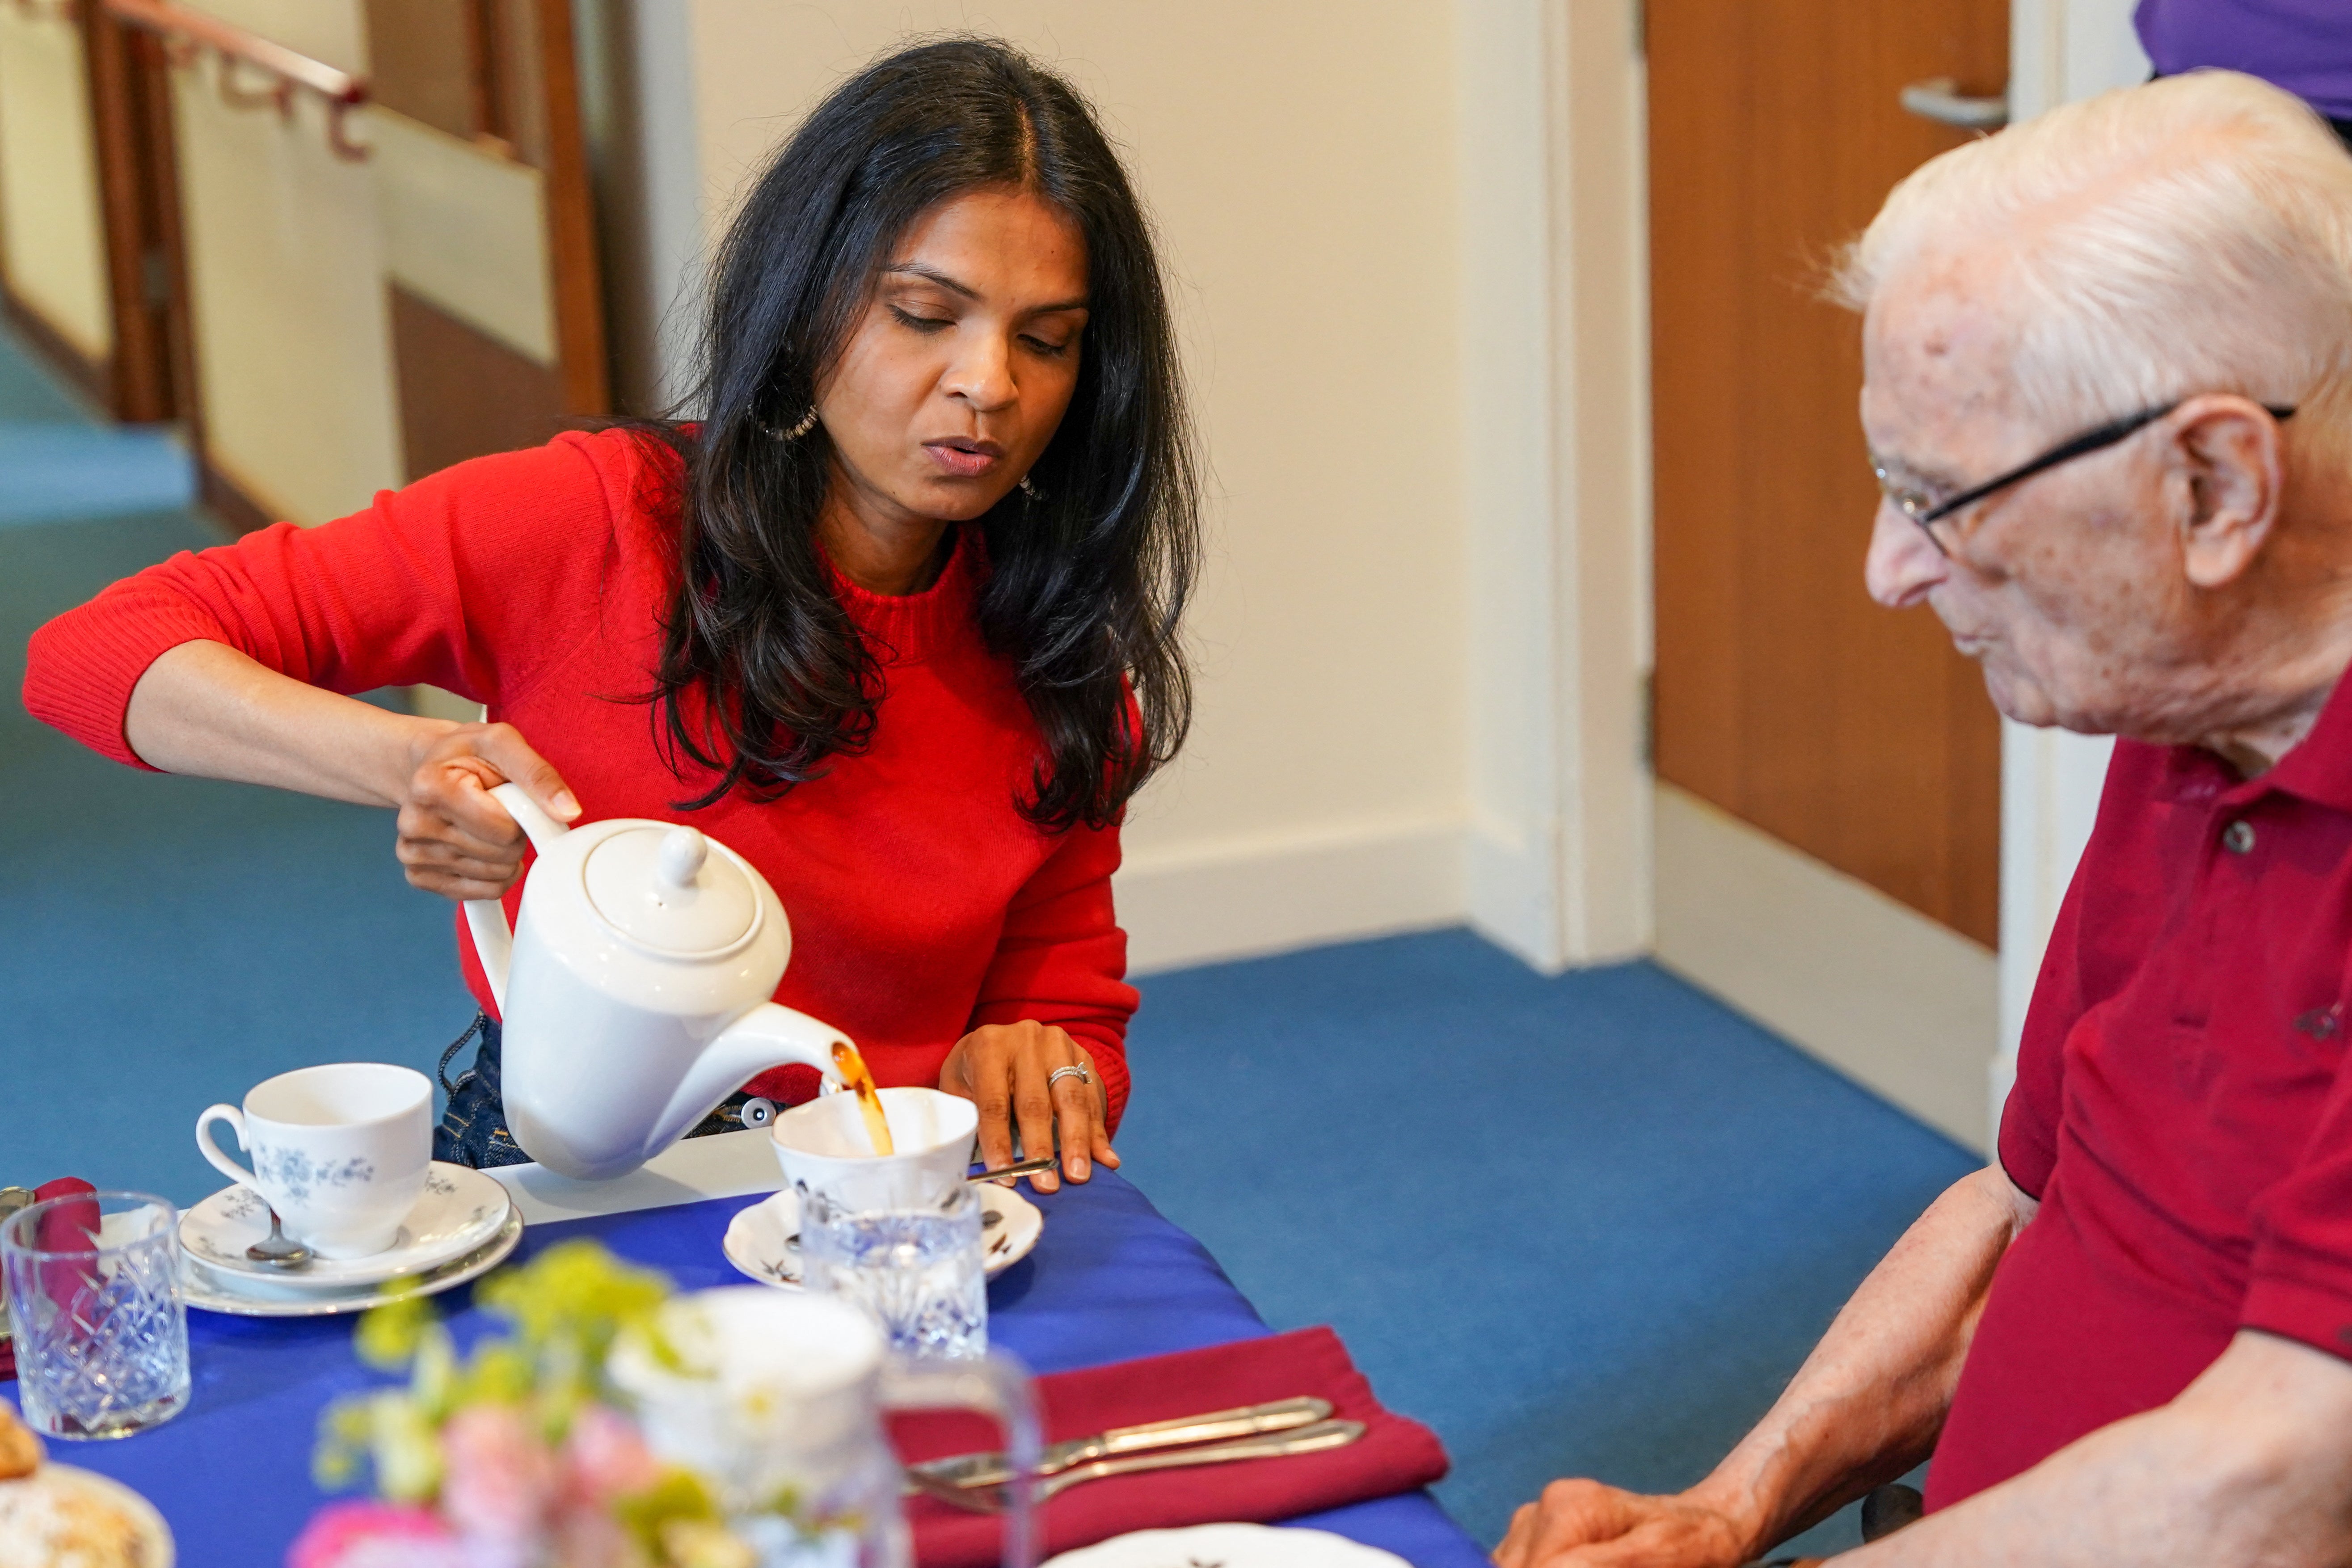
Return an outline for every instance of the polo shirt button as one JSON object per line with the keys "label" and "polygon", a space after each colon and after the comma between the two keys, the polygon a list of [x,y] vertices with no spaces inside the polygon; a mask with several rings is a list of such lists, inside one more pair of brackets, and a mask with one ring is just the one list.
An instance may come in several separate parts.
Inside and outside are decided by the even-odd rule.
{"label": "polo shirt button", "polygon": [[2223,846],[2231,852],[2240,855],[2247,854],[2255,847],[2256,836],[2253,826],[2247,821],[2242,819],[2230,822],[2221,835]]}

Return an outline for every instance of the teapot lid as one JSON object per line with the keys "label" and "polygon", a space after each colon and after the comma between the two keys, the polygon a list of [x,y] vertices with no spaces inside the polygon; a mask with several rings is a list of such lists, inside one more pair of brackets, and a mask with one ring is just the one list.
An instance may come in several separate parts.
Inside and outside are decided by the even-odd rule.
{"label": "teapot lid", "polygon": [[649,823],[612,834],[591,849],[582,871],[590,903],[604,920],[626,936],[663,952],[688,956],[713,955],[741,942],[758,921],[759,900],[744,870],[724,851],[714,854],[709,841],[694,827]]}

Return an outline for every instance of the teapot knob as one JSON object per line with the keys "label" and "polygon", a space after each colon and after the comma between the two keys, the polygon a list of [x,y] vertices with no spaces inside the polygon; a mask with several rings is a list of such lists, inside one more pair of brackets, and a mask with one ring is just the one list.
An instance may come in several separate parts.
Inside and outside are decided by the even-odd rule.
{"label": "teapot knob", "polygon": [[678,826],[667,834],[660,844],[656,859],[657,876],[667,887],[680,889],[694,886],[709,855],[708,842],[704,835],[691,826]]}

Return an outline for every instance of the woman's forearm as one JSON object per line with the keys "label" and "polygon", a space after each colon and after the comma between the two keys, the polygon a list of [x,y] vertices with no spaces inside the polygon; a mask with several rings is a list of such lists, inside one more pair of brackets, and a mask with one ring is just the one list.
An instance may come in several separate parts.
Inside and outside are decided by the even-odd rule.
{"label": "woman's forearm", "polygon": [[135,687],[125,719],[124,736],[140,759],[164,772],[263,784],[364,805],[397,806],[425,749],[456,726],[444,721],[395,713],[289,679],[220,643],[195,640],[174,647],[153,662]]}
{"label": "woman's forearm", "polygon": [[1865,1279],[1770,1412],[1692,1494],[1741,1524],[1756,1553],[1821,1520],[1872,1486],[1899,1476],[1927,1457],[1936,1441],[1999,1260],[2035,1207],[1997,1167],[1975,1173],[1945,1191]]}

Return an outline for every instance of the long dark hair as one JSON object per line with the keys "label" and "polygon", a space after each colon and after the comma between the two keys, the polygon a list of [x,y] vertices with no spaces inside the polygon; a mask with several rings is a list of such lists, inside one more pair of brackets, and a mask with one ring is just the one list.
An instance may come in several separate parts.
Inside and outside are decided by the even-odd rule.
{"label": "long dark hair", "polygon": [[738,789],[770,799],[868,743],[881,696],[881,666],[831,588],[815,527],[828,481],[829,447],[820,425],[791,439],[862,312],[890,249],[927,209],[973,189],[1012,186],[1034,193],[1069,216],[1087,240],[1089,313],[1075,393],[1055,437],[1018,489],[979,520],[989,567],[977,608],[986,646],[1011,663],[1045,742],[1019,810],[1046,830],[1115,822],[1129,798],[1179,747],[1191,721],[1192,687],[1177,633],[1198,560],[1197,481],[1170,313],[1149,224],[1113,149],[1070,84],[1003,42],[962,37],[908,47],[871,65],[829,95],[773,156],[750,192],[715,257],[693,424],[641,422],[684,457],[679,572],[666,615],[655,701],[668,745],[721,777],[683,809],[700,808]]}

